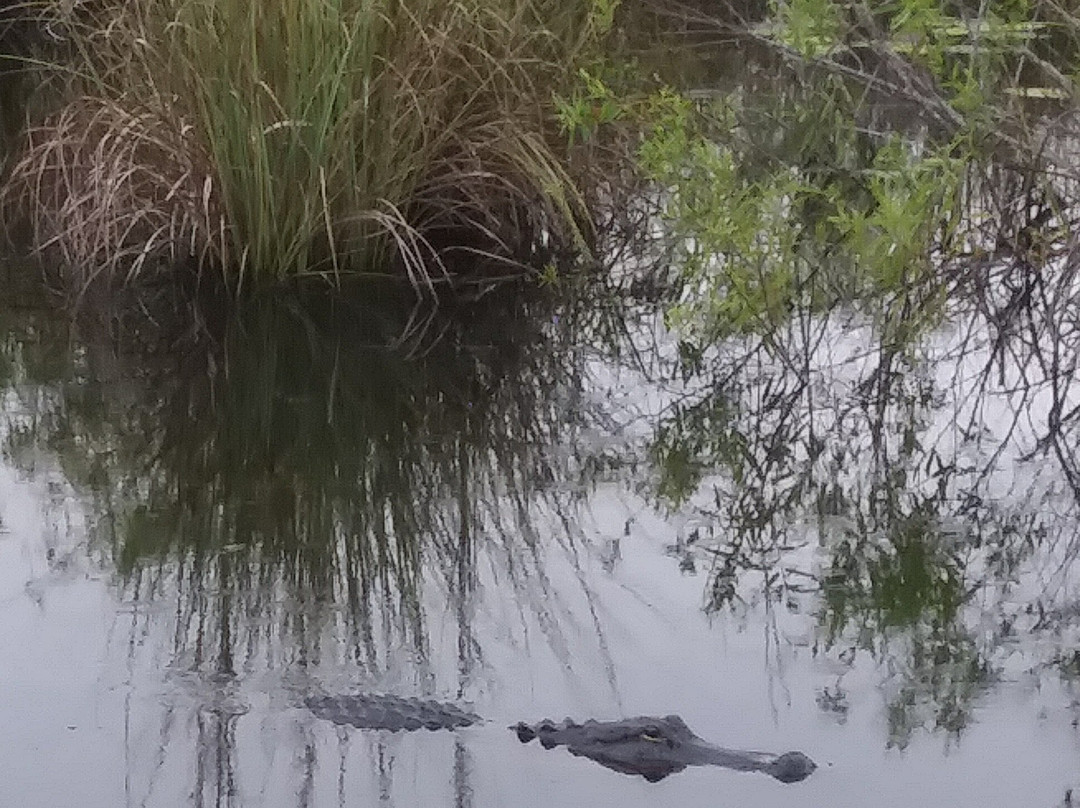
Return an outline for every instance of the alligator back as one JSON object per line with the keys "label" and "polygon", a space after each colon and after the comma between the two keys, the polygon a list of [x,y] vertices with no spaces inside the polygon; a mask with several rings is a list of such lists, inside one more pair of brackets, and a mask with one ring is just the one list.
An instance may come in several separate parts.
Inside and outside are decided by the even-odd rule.
{"label": "alligator back", "polygon": [[481,718],[452,704],[431,700],[376,694],[358,694],[354,695],[315,696],[305,699],[305,706],[318,717],[342,725],[350,725],[358,728],[394,731],[409,731],[424,728],[431,730],[450,729],[469,726],[481,722]]}

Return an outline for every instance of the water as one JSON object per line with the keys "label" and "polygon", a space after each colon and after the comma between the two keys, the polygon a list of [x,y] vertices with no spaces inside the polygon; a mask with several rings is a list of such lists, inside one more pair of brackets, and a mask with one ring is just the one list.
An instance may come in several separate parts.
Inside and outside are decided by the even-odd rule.
{"label": "water", "polygon": [[[880,361],[869,331],[852,320],[817,321],[789,335],[787,358],[808,358],[799,374],[751,341],[723,346],[687,376],[655,310],[597,294],[575,301],[510,292],[489,294],[475,306],[420,316],[406,308],[268,304],[204,335],[174,336],[162,347],[145,327],[76,329],[32,306],[4,312],[4,459],[0,475],[0,806],[81,806],[518,806],[607,805],[1056,806],[1080,781],[1080,702],[1076,695],[1075,507],[1059,464],[1022,456],[1051,408],[1043,388],[1017,404],[1008,377],[990,392],[972,393],[986,346],[958,352],[956,332],[939,333],[888,387],[866,387]],[[517,738],[506,727],[520,720],[605,718],[678,713],[700,737],[733,748],[807,752],[821,768],[798,785],[711,767],[690,768],[655,784]],[[466,704],[489,721],[457,732],[384,733],[334,727],[301,707],[306,692],[365,692],[428,696]]]}

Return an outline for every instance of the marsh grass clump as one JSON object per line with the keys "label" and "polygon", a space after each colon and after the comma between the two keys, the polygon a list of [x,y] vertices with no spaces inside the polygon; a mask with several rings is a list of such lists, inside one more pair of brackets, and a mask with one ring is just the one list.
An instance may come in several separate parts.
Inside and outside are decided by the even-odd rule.
{"label": "marsh grass clump", "polygon": [[455,250],[513,259],[543,244],[582,248],[590,241],[588,208],[571,175],[552,100],[610,23],[613,0],[288,0],[255,4],[233,0],[138,0],[122,4],[86,3],[84,14],[70,23],[69,101],[30,132],[7,187],[7,203],[28,211],[37,248],[57,253],[79,283],[100,276],[128,281],[151,269],[183,262],[221,270],[236,288],[253,280],[397,268],[418,285],[430,285],[447,271],[447,259]]}

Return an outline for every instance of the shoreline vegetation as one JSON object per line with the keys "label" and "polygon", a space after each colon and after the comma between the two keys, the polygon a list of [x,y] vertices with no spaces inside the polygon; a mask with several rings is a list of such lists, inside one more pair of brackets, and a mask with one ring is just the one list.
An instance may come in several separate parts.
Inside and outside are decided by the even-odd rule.
{"label": "shoreline vegetation", "polygon": [[77,300],[98,281],[113,289],[181,275],[237,296],[250,288],[311,277],[339,286],[345,278],[373,275],[403,278],[426,297],[440,286],[529,274],[544,283],[585,266],[610,267],[629,256],[676,292],[668,319],[689,340],[705,344],[736,334],[768,334],[799,312],[825,312],[839,305],[865,309],[889,342],[904,344],[937,324],[957,300],[994,309],[985,274],[1013,277],[1050,267],[1069,283],[1080,174],[1076,161],[1080,18],[1054,2],[938,0],[729,0],[278,0],[258,5],[231,0],[32,0],[0,4],[0,66],[3,83],[3,217],[8,233],[29,244]]}
{"label": "shoreline vegetation", "polygon": [[612,23],[606,0],[289,0],[255,4],[233,0],[136,0],[123,3],[98,2],[29,4],[9,10],[63,55],[21,57],[21,68],[47,86],[49,98],[33,110],[11,158],[4,192],[6,222],[23,219],[34,249],[65,268],[77,288],[99,277],[127,282],[156,270],[183,267],[221,272],[229,289],[311,275],[337,280],[344,274],[390,271],[405,275],[415,287],[429,287],[480,257],[513,267],[543,251],[589,251],[593,237],[586,196],[571,171],[566,138],[560,132],[553,99],[574,81],[575,72]]}

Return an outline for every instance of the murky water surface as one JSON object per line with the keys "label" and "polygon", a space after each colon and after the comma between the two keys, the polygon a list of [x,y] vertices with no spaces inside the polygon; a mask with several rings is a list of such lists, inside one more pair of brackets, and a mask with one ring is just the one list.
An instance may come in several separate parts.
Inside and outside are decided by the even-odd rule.
{"label": "murky water surface", "polygon": [[[154,345],[146,329],[78,330],[32,306],[3,312],[3,459],[0,488],[0,805],[33,808],[144,806],[785,806],[1058,806],[1080,781],[1075,500],[1062,467],[1038,443],[1055,394],[1018,395],[1006,363],[984,384],[989,347],[961,330],[941,332],[919,356],[892,357],[886,370],[866,327],[840,317],[794,326],[784,353],[747,342],[719,348],[688,372],[658,313],[647,306],[521,300],[513,294],[465,311],[423,313],[265,305],[207,336]],[[678,714],[703,739],[735,749],[806,752],[820,768],[799,784],[710,766],[692,767],[654,783],[536,743],[522,744],[508,728],[514,722]],[[304,708],[305,697],[342,692],[423,696],[464,705],[487,720],[466,729],[393,733],[337,726]]]}

